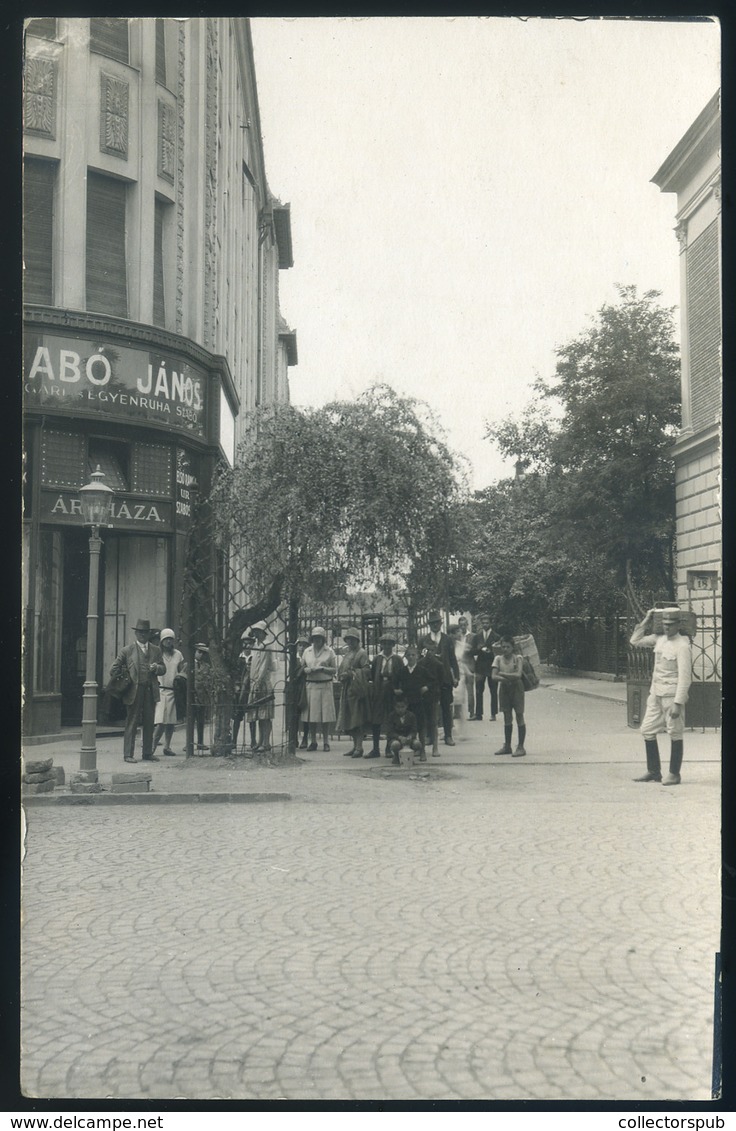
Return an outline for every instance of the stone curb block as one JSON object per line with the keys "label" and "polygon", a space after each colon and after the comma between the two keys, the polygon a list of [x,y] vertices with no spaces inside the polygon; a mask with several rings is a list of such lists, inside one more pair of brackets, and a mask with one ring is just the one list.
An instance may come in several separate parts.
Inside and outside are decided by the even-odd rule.
{"label": "stone curb block", "polygon": [[36,795],[46,794],[54,791],[56,782],[54,777],[44,781],[29,783],[24,783],[22,791],[24,797],[29,799]]}
{"label": "stone curb block", "polygon": [[113,773],[111,779],[113,785],[120,785],[129,783],[152,782],[152,774],[149,772],[131,772],[129,773]]}
{"label": "stone curb block", "polygon": [[132,804],[156,805],[206,803],[251,803],[279,801],[292,801],[291,793],[259,793],[239,794],[217,793],[196,794],[128,793],[72,794],[61,794],[51,797],[36,797],[32,795],[23,799],[24,803],[36,807],[78,806]]}
{"label": "stone curb block", "polygon": [[143,780],[135,781],[113,783],[110,788],[112,793],[116,794],[123,793],[149,793],[150,782]]}

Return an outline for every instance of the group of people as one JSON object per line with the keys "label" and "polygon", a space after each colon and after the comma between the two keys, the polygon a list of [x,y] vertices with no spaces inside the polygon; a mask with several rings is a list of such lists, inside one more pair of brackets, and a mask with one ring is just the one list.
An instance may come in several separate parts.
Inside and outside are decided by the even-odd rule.
{"label": "group of people", "polygon": [[142,757],[144,761],[158,761],[154,751],[163,738],[165,756],[172,756],[171,743],[177,719],[177,700],[181,704],[180,680],[186,677],[187,666],[182,653],[177,649],[174,630],[167,628],[160,631],[158,646],[152,642],[150,621],[139,618],[134,629],[135,641],[120,651],[111,668],[110,679],[125,686],[120,698],[127,709],[123,740],[124,762],[135,762],[135,743],[138,727],[142,727]]}
{"label": "group of people", "polygon": [[[388,631],[379,638],[380,652],[370,661],[357,628],[344,629],[345,651],[339,661],[323,627],[315,625],[309,636],[297,639],[298,669],[294,691],[298,700],[302,733],[300,749],[317,750],[317,731],[321,731],[323,750],[328,752],[330,729],[350,735],[352,746],[344,756],[380,758],[381,735],[385,736],[385,754],[399,765],[401,750],[410,749],[424,762],[428,745],[438,758],[440,718],[446,746],[454,746],[453,731],[455,689],[466,695],[469,719],[482,720],[485,685],[489,685],[491,721],[501,712],[504,718],[504,742],[495,754],[524,757],[526,733],[523,659],[508,635],[495,640],[490,616],[482,615],[478,631],[471,633],[465,616],[444,633],[440,612],[432,611],[428,618],[429,631],[407,647],[402,658],[394,652],[397,639]],[[170,743],[186,697],[187,664],[169,627],[159,633],[159,646],[151,641],[150,621],[139,618],[134,629],[135,641],[121,650],[111,668],[111,681],[120,681],[126,714],[123,744],[124,762],[135,762],[136,732],[142,726],[142,760],[159,761],[154,752],[162,740],[164,756],[175,756]],[[692,676],[690,639],[681,632],[681,610],[674,606],[661,611],[662,633],[654,633],[654,610],[635,628],[630,643],[654,650],[654,669],[645,716],[640,727],[645,743],[647,770],[635,781],[679,785],[684,746],[684,709]],[[269,627],[261,620],[243,634],[233,719],[233,745],[245,720],[250,727],[251,748],[256,752],[270,751],[274,709],[275,653],[264,645]],[[206,706],[211,696],[211,671],[207,644],[196,644],[194,663],[194,714],[198,748],[202,750]],[[671,741],[669,772],[663,782],[657,735],[666,731]],[[512,747],[513,715],[518,727],[518,745]],[[340,687],[339,708],[332,690],[335,679]],[[366,733],[373,737],[370,751],[363,751]]]}
{"label": "group of people", "polygon": [[[379,639],[380,651],[371,661],[361,643],[360,630],[350,627],[342,631],[346,651],[339,659],[328,643],[325,628],[315,625],[308,638],[300,637],[297,642],[299,669],[297,678],[302,730],[300,749],[317,750],[317,729],[322,734],[322,749],[329,752],[329,729],[350,735],[352,746],[344,755],[355,758],[380,758],[382,734],[385,738],[384,754],[399,765],[401,749],[409,748],[426,762],[426,747],[438,758],[440,721],[445,745],[453,746],[455,690],[463,684],[468,696],[471,719],[482,720],[485,682],[491,687],[491,720],[495,719],[500,701],[506,724],[505,743],[497,754],[525,755],[524,694],[520,657],[516,656],[511,638],[495,642],[490,617],[483,615],[478,633],[469,633],[466,617],[444,633],[440,612],[432,611],[427,618],[429,631],[420,637],[418,645],[409,644],[401,657],[395,653],[396,637],[387,631]],[[511,747],[512,715],[516,711],[520,737],[515,751]],[[339,706],[335,702],[332,683],[336,680],[340,687]],[[363,744],[368,733],[373,740],[367,753]]]}

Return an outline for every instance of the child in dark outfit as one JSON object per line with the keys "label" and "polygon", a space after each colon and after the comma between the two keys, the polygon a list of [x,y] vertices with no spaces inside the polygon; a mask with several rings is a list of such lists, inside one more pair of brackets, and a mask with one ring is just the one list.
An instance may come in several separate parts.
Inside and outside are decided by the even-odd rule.
{"label": "child in dark outfit", "polygon": [[395,709],[389,715],[387,723],[389,749],[393,755],[392,765],[401,765],[399,754],[400,750],[409,746],[413,751],[420,754],[420,760],[427,760],[417,736],[417,721],[415,715],[408,709],[406,697],[403,692],[397,692]]}

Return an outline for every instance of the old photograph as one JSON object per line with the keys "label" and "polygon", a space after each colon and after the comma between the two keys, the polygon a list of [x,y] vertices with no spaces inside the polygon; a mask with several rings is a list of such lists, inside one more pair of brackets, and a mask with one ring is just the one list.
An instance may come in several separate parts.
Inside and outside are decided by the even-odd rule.
{"label": "old photograph", "polygon": [[40,16],[23,25],[23,513],[21,1091],[26,1099],[161,1105],[173,1101],[281,1104],[713,1103],[723,1092],[719,1024],[721,757],[721,158],[720,25],[715,18],[201,17]]}

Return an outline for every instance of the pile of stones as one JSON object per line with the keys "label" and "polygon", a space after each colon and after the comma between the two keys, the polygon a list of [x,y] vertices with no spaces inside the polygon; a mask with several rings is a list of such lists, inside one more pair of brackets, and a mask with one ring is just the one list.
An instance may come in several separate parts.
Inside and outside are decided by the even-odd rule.
{"label": "pile of stones", "polygon": [[64,771],[63,767],[54,768],[52,758],[29,761],[24,759],[24,766],[22,778],[23,793],[27,795],[53,792],[56,786],[64,784]]}

